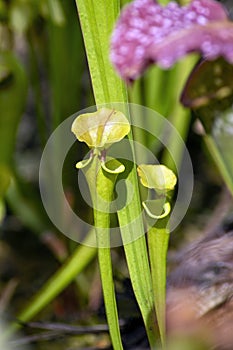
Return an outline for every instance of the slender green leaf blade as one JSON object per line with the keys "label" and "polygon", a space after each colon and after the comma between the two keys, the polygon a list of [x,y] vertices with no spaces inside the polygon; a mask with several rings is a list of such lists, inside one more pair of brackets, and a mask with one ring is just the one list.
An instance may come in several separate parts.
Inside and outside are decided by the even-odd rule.
{"label": "slender green leaf blade", "polygon": [[127,96],[125,85],[117,75],[113,68],[109,58],[109,46],[111,34],[120,8],[119,1],[105,0],[98,1],[92,0],[76,0],[80,21],[84,39],[88,61],[92,82],[96,104],[98,105],[103,103],[116,102],[126,102]]}

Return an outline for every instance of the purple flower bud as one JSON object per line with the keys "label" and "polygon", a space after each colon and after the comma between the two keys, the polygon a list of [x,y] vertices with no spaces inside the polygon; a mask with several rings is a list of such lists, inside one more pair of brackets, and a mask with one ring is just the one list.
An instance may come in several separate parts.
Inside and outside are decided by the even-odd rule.
{"label": "purple flower bud", "polygon": [[164,68],[169,68],[179,59],[188,53],[195,51],[199,52],[207,59],[211,60],[221,55],[225,57],[229,62],[233,62],[233,24],[229,21],[226,13],[222,5],[212,0],[194,0],[187,6],[180,7],[177,3],[171,1],[168,5],[163,7],[152,0],[135,0],[134,2],[125,7],[114,30],[111,43],[111,60],[119,73],[125,80],[133,80],[137,78],[150,63],[155,63]]}

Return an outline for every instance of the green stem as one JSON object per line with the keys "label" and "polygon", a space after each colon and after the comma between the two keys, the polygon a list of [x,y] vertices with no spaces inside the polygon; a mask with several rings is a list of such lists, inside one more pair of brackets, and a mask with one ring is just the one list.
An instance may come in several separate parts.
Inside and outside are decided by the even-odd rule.
{"label": "green stem", "polygon": [[135,81],[133,85],[128,88],[129,101],[132,103],[138,104],[141,105],[143,104],[142,97],[141,79],[139,79]]}
{"label": "green stem", "polygon": [[167,72],[163,70],[156,66],[154,66],[149,68],[144,77],[145,83],[146,92],[145,93],[145,103],[146,107],[153,109],[159,113],[163,115],[164,115],[165,110],[164,108],[167,102],[167,90],[165,95],[164,91],[163,86],[167,87],[166,80],[167,76],[169,72]]}
{"label": "green stem", "polygon": [[213,138],[213,137],[208,134],[207,134],[205,135],[204,136],[204,140],[207,147],[219,170],[222,176],[232,195],[233,195],[233,180],[229,172],[223,159],[223,157],[218,148],[216,143]]}
{"label": "green stem", "polygon": [[[134,291],[145,325],[151,349],[155,349],[156,343],[156,335],[154,305],[151,275],[149,265],[146,242],[141,214],[139,195],[138,191],[134,191],[133,197],[130,204],[118,211],[118,216],[125,253],[131,281]],[[132,169],[127,178],[129,182],[133,183],[136,182],[134,169]],[[128,191],[130,191],[129,187]]]}
{"label": "green stem", "polygon": [[[85,175],[88,183],[93,204],[94,212],[94,221],[96,233],[96,239],[98,250],[98,255],[100,272],[104,299],[107,319],[113,347],[116,350],[123,350],[121,338],[116,301],[112,270],[110,243],[110,204],[113,199],[113,195],[115,183],[118,174],[108,173],[101,167],[101,163],[97,156],[94,156],[93,161],[84,170]],[[110,167],[118,162],[113,159],[108,163],[108,168],[110,162]],[[113,170],[117,167],[113,166]]]}
{"label": "green stem", "polygon": [[[197,55],[192,55],[187,57],[177,64],[172,73],[169,81],[168,86],[170,86],[170,90],[168,94],[170,103],[169,111],[166,113],[169,115],[169,119],[177,131],[184,140],[186,139],[189,128],[190,122],[190,111],[182,106],[179,100],[183,88],[186,80],[190,73],[190,72],[197,60]],[[177,139],[172,132],[169,136],[169,145],[168,149],[173,149],[173,158],[172,160],[170,154],[166,149],[163,159],[163,163],[171,169],[175,170],[174,163],[178,170],[182,159],[183,151],[181,148],[181,143],[176,141]]]}
{"label": "green stem", "polygon": [[166,330],[165,323],[166,301],[166,261],[167,253],[169,238],[169,232],[164,224],[165,221],[167,225],[167,219],[159,220],[159,225],[150,228],[148,232],[148,241],[150,261],[152,274],[152,282],[155,300],[154,299],[159,330],[162,344],[163,348],[165,347],[165,342]]}

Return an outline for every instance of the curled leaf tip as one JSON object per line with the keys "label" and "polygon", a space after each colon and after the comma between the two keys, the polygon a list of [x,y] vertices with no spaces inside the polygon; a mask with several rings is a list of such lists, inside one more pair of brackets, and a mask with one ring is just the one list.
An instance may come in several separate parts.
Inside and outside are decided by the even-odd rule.
{"label": "curled leaf tip", "polygon": [[87,166],[91,163],[93,157],[89,157],[91,158],[85,159],[76,163],[76,167],[77,169],[81,169]]}
{"label": "curled leaf tip", "polygon": [[148,207],[145,201],[143,202],[142,203],[142,204],[147,214],[147,215],[153,219],[160,219],[164,218],[169,215],[170,211],[171,211],[171,207],[169,202],[166,202],[163,206],[163,213],[159,215],[153,214],[149,208]]}
{"label": "curled leaf tip", "polygon": [[105,158],[104,157],[101,161],[101,165],[102,169],[106,171],[107,173],[112,174],[119,174],[125,171],[125,167],[121,162],[114,158],[107,157],[107,159]]}
{"label": "curled leaf tip", "polygon": [[109,173],[112,174],[119,174],[125,171],[125,166],[122,164],[121,164],[117,167],[113,169],[109,168],[106,164],[105,162],[101,162],[101,166],[103,169],[104,170]]}
{"label": "curled leaf tip", "polygon": [[74,121],[71,129],[74,134],[79,141],[84,142],[91,148],[107,148],[112,144],[121,140],[128,134],[130,130],[130,126],[128,120],[122,112],[111,109],[106,108],[102,108],[95,112],[79,115]]}
{"label": "curled leaf tip", "polygon": [[193,0],[189,5],[181,6],[173,1],[169,2],[167,6],[162,6],[151,0],[135,0],[124,9],[119,19],[112,36],[111,45],[111,61],[123,79],[130,81],[134,80],[141,75],[145,68],[152,63],[156,63],[163,68],[169,68],[181,58],[191,52],[200,52],[207,60],[212,60],[220,56],[222,56],[231,63],[233,63],[233,23],[229,20],[224,7],[219,3],[213,0]]}
{"label": "curled leaf tip", "polygon": [[177,180],[176,176],[172,170],[163,165],[151,165],[143,164],[137,167],[137,169],[140,180],[143,186],[149,188],[165,192],[171,190],[173,190],[176,184]]}

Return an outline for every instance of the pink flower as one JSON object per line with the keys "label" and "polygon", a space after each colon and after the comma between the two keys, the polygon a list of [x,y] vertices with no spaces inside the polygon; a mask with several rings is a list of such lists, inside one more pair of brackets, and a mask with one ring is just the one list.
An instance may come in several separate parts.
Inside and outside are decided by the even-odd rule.
{"label": "pink flower", "polygon": [[199,52],[207,59],[213,60],[222,55],[228,62],[233,63],[233,23],[228,19],[227,14],[222,5],[212,0],[193,0],[189,5],[181,7],[173,1],[164,7],[151,0],[136,0],[124,8],[112,36],[111,47],[111,60],[122,78],[128,81],[136,79],[145,69],[150,63],[156,63],[163,68],[169,68],[178,60],[187,54],[194,51]]}

